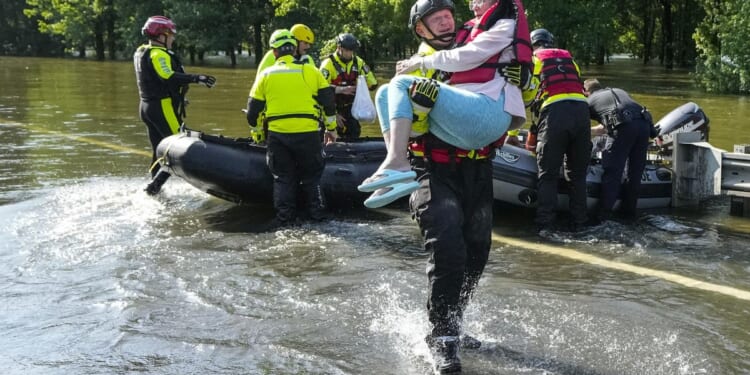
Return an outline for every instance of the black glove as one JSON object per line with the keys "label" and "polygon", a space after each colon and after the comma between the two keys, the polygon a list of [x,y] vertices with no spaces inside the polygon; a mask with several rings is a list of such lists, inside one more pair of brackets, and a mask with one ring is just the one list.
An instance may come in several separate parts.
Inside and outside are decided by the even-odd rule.
{"label": "black glove", "polygon": [[523,90],[528,88],[530,84],[531,80],[531,72],[528,68],[521,64],[517,62],[512,63],[507,65],[502,68],[500,73],[508,82],[516,86],[517,86]]}
{"label": "black glove", "polygon": [[439,85],[437,81],[433,79],[416,79],[410,87],[410,97],[412,102],[418,105],[428,109],[433,107],[436,101],[439,90]]}
{"label": "black glove", "polygon": [[257,118],[252,118],[250,111],[246,110],[243,109],[244,114],[245,113],[248,125],[253,128],[257,126]]}
{"label": "black glove", "polygon": [[214,86],[216,82],[216,78],[212,76],[208,75],[194,75],[194,82],[199,83],[201,83],[210,88]]}
{"label": "black glove", "polygon": [[660,135],[661,130],[661,126],[659,125],[653,125],[653,123],[650,127],[650,132],[649,137],[651,138],[655,138]]}

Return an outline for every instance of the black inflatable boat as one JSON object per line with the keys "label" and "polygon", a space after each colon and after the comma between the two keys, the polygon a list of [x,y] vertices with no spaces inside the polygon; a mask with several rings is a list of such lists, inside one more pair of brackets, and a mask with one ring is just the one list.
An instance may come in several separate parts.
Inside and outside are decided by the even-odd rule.
{"label": "black inflatable boat", "polygon": [[[272,176],[266,165],[266,147],[255,144],[250,138],[232,139],[189,130],[166,138],[158,146],[157,151],[163,167],[167,167],[172,174],[180,177],[200,190],[220,198],[237,203],[272,202]],[[369,194],[359,192],[356,187],[366,178],[373,174],[385,157],[386,149],[382,139],[361,139],[354,142],[341,142],[328,145],[324,147],[326,164],[321,181],[322,189],[329,204],[354,202],[361,203]]]}
{"label": "black inflatable boat", "polygon": [[[254,144],[250,138],[231,139],[188,130],[182,133],[165,138],[158,146],[157,153],[161,160],[162,166],[202,191],[223,199],[238,203],[272,202],[272,177],[265,163],[265,147]],[[324,149],[326,164],[321,183],[327,202],[332,205],[347,204],[360,204],[369,194],[359,192],[356,188],[363,180],[373,174],[387,153],[381,137],[327,145]],[[702,133],[704,141],[708,139],[708,118],[695,103],[687,103],[672,111],[657,123],[659,127],[658,146],[654,145],[657,157],[649,162],[642,176],[641,195],[638,202],[638,208],[654,208],[667,207],[671,204],[672,182],[672,171],[664,165],[662,158],[670,156],[674,132],[697,131]],[[535,207],[537,198],[536,193],[537,171],[535,155],[525,149],[507,145],[497,151],[493,161],[493,191],[496,200],[520,206]],[[587,176],[588,206],[595,208],[599,195],[602,168],[595,153]],[[566,185],[560,183],[560,209],[567,209]]]}

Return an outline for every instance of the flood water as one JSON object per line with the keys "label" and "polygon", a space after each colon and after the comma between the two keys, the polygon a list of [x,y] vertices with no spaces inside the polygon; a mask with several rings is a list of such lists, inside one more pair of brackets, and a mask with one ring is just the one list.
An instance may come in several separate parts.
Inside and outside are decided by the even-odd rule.
{"label": "flood water", "polygon": [[[250,229],[274,216],[269,206],[239,206],[208,196],[174,177],[155,199],[144,194],[150,153],[144,125],[138,120],[138,99],[131,63],[0,57],[0,254],[0,368],[3,374],[431,374],[431,364],[423,338],[427,332],[425,268],[428,256],[421,248],[418,228],[403,208],[343,212],[330,222],[255,234]],[[727,197],[716,197],[696,208],[650,211],[632,227],[612,222],[575,236],[558,233],[541,242],[532,232],[533,211],[498,206],[496,210],[495,236],[489,263],[466,317],[466,331],[484,341],[482,349],[461,352],[466,374],[750,374],[750,252],[750,219],[730,217]],[[626,88],[659,118],[686,101],[696,101],[711,118],[711,144],[724,149],[750,141],[746,130],[750,108],[746,97],[707,95],[691,88],[689,76],[620,61],[604,68],[583,70],[610,85]],[[188,71],[216,75],[219,84],[212,89],[194,85],[190,90],[187,124],[194,129],[235,137],[248,135],[243,113],[254,70],[188,67]],[[365,133],[375,136],[378,127],[370,124]]]}

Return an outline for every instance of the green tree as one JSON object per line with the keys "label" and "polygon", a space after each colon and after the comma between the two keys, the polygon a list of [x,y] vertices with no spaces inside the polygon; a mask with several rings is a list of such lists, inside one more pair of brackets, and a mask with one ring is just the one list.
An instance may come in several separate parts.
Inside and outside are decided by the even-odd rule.
{"label": "green tree", "polygon": [[49,34],[43,34],[38,31],[37,25],[38,17],[31,18],[24,15],[23,11],[26,7],[26,0],[5,0],[0,3],[0,54],[7,55],[61,56],[64,50],[60,36],[53,36]]}
{"label": "green tree", "polygon": [[[114,31],[114,6],[112,0],[26,0],[28,7],[23,11],[27,16],[38,18],[38,27],[41,32],[62,36],[66,43],[67,47],[77,49],[80,57],[85,57],[87,47],[93,44],[95,49],[97,59],[103,60],[105,56],[105,33],[110,30],[109,39],[115,38]],[[114,48],[111,48],[111,58],[114,58]]]}
{"label": "green tree", "polygon": [[703,0],[707,16],[699,26],[694,35],[699,53],[696,75],[699,84],[708,91],[717,92],[740,93],[745,94],[750,93],[750,54],[747,47],[747,42],[750,38],[750,21],[746,15],[750,13],[750,2],[743,0]]}

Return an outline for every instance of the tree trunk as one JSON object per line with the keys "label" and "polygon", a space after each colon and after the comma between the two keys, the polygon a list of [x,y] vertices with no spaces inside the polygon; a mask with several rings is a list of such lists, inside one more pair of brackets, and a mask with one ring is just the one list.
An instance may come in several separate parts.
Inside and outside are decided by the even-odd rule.
{"label": "tree trunk", "polygon": [[644,47],[643,52],[643,64],[646,65],[651,59],[653,55],[653,48],[654,32],[656,20],[650,9],[648,5],[648,1],[646,1],[645,8],[643,23],[644,27],[642,36],[643,40]]}
{"label": "tree trunk", "polygon": [[231,63],[231,67],[234,68],[236,67],[237,63],[237,58],[234,47],[231,47],[227,49],[230,57]]}
{"label": "tree trunk", "polygon": [[95,22],[95,31],[94,29],[95,36],[95,51],[97,60],[101,61],[105,59],[104,31],[103,20],[100,15]]}
{"label": "tree trunk", "polygon": [[107,48],[110,60],[116,60],[116,55],[117,35],[115,31],[115,19],[116,17],[114,7],[111,0],[107,0],[107,9],[105,13],[106,24],[107,44]]}
{"label": "tree trunk", "polygon": [[254,38],[254,42],[255,63],[256,67],[260,62],[264,54],[263,52],[262,35],[262,29],[263,21],[256,21],[253,26]]}
{"label": "tree trunk", "polygon": [[667,70],[673,70],[674,66],[674,33],[672,21],[672,0],[661,0],[663,9],[662,24],[662,40],[664,44],[663,52],[664,56],[664,65]]}

